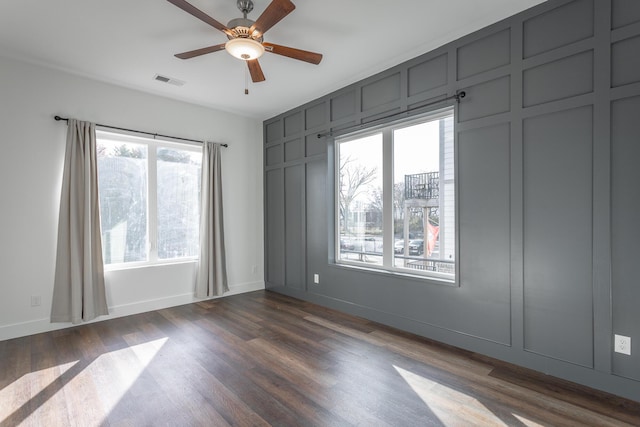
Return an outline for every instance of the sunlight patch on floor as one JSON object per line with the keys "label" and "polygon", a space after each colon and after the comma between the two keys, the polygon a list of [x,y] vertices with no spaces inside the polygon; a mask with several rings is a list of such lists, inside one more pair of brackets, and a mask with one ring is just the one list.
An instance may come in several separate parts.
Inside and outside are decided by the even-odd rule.
{"label": "sunlight patch on floor", "polygon": [[76,425],[102,425],[109,414],[125,396],[169,338],[162,338],[102,354],[77,373],[70,373],[71,378],[62,376],[81,361],[75,361],[28,373],[13,382],[0,391],[0,423],[9,420],[21,421],[28,425],[64,425],[70,422],[66,411],[60,411],[60,407],[66,407]]}
{"label": "sunlight patch on floor", "polygon": [[504,422],[475,398],[434,381],[394,365],[395,369],[411,388],[438,418],[446,426],[507,426]]}
{"label": "sunlight patch on floor", "polygon": [[[101,379],[107,383],[98,390],[109,390],[109,393],[102,393],[97,397],[102,404],[102,422],[105,422],[107,417],[131,388],[139,377],[161,349],[169,338],[164,338],[136,345],[99,356],[87,369],[94,371],[86,373],[92,377]],[[108,373],[106,375],[100,373]]]}
{"label": "sunlight patch on floor", "polygon": [[44,390],[62,375],[74,366],[79,361],[74,361],[32,372],[27,373],[7,386],[0,390],[0,422],[4,421],[12,414],[23,406],[28,403],[31,398]]}
{"label": "sunlight patch on floor", "polygon": [[544,425],[542,424],[537,423],[522,416],[514,413],[512,415],[517,419],[524,425],[528,427],[544,427]]}

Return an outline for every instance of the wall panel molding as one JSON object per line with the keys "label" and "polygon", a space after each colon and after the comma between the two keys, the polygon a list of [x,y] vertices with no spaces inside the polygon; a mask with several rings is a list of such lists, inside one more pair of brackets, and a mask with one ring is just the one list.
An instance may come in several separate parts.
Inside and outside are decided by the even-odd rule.
{"label": "wall panel molding", "polygon": [[[612,333],[622,332],[640,343],[640,314],[626,303],[637,298],[637,274],[629,267],[637,263],[636,248],[619,235],[640,235],[640,221],[632,221],[625,201],[637,199],[635,169],[615,166],[635,156],[640,90],[640,3],[634,0],[548,0],[540,5],[264,122],[265,174],[266,259],[273,255],[280,263],[267,273],[267,285],[272,289],[340,309],[451,344],[640,401],[640,355],[629,358],[612,353]],[[437,286],[420,280],[334,266],[334,142],[330,136],[318,139],[315,135],[365,124],[393,112],[403,113],[454,93],[464,89],[468,95],[457,105],[456,142],[459,156],[460,255],[460,287]],[[303,236],[285,241],[282,216],[301,215]],[[304,168],[304,192],[278,178],[286,167]],[[298,264],[300,247],[305,269],[288,273],[303,280],[299,289],[285,282],[285,259]],[[320,284],[313,284],[313,274],[320,274]],[[612,186],[616,197],[611,205]]]}

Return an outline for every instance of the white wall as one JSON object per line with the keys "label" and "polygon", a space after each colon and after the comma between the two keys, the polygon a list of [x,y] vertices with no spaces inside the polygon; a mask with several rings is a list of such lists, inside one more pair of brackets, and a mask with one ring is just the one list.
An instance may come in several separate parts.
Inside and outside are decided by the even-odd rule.
{"label": "white wall", "polygon": [[[53,115],[58,115],[112,125],[195,139],[206,139],[230,144],[223,152],[224,209],[228,275],[231,294],[263,288],[262,124],[257,120],[151,95],[0,57],[0,281],[0,340],[68,326],[64,324],[50,324],[48,320],[53,286],[59,201],[66,132],[66,123],[53,121]],[[193,301],[193,284],[195,262],[106,272],[106,281],[110,318]],[[38,307],[31,307],[31,296],[41,296],[42,304]]]}

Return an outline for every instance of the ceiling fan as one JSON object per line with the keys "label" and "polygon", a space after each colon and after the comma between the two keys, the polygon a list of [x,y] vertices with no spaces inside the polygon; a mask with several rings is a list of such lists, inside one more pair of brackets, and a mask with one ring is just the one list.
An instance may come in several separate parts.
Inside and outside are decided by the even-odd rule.
{"label": "ceiling fan", "polygon": [[273,0],[261,14],[256,21],[247,18],[247,14],[253,10],[253,0],[237,0],[237,7],[243,14],[243,18],[233,19],[225,26],[197,8],[184,0],[167,0],[171,3],[183,10],[224,33],[229,40],[227,42],[177,54],[175,56],[181,59],[187,59],[214,52],[225,50],[233,56],[246,61],[253,83],[264,81],[265,77],[259,64],[258,59],[265,51],[314,64],[319,64],[322,58],[321,54],[269,43],[263,41],[263,34],[295,9],[295,5],[289,0]]}

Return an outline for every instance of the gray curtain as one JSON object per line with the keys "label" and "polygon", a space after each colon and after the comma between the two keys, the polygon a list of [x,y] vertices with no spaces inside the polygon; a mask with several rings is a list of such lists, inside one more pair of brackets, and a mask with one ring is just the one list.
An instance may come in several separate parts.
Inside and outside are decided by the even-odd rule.
{"label": "gray curtain", "polygon": [[195,296],[200,298],[204,298],[221,295],[228,290],[225,254],[224,238],[221,172],[221,149],[220,145],[205,141],[203,148],[201,188],[200,242],[200,255],[196,280]]}
{"label": "gray curtain", "polygon": [[51,322],[67,322],[78,323],[108,314],[105,292],[101,240],[97,175],[96,137],[94,124],[72,119],[68,119],[66,149],[61,196],[56,265],[51,313]]}

